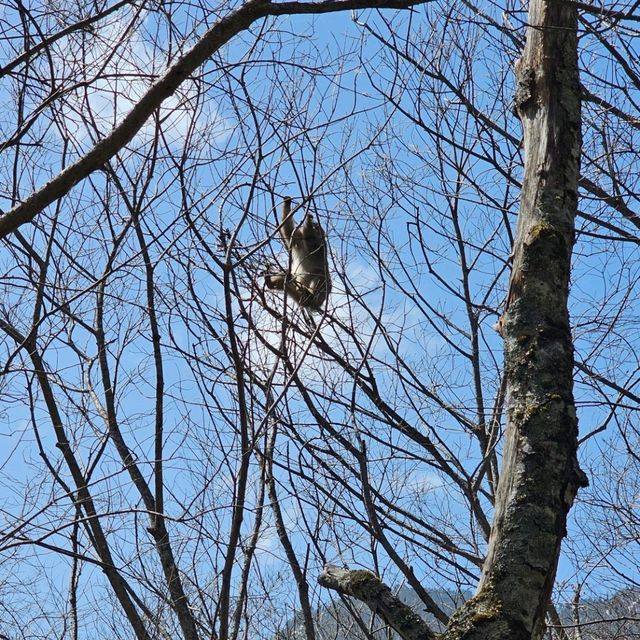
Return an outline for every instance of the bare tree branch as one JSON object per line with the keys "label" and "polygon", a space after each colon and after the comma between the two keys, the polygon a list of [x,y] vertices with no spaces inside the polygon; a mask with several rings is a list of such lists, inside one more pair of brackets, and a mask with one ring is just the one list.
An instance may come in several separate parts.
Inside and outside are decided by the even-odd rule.
{"label": "bare tree branch", "polygon": [[524,128],[525,171],[506,309],[500,324],[505,342],[505,368],[508,424],[502,467],[488,552],[476,598],[490,597],[502,613],[494,611],[497,630],[483,637],[537,639],[543,636],[547,605],[550,598],[567,517],[578,488],[586,485],[586,477],[577,463],[577,425],[573,383],[573,348],[567,308],[569,277],[574,236],[581,143],[581,96],[577,60],[577,11],[572,5],[544,0],[530,2],[527,42],[521,59],[516,63],[517,87],[514,103]]}
{"label": "bare tree branch", "polygon": [[435,635],[424,621],[407,605],[391,593],[391,589],[369,570],[353,570],[327,565],[323,570],[318,579],[318,583],[322,586],[336,591],[344,595],[353,597],[365,603],[375,613],[379,615],[405,640],[435,640]]}
{"label": "bare tree branch", "polygon": [[239,8],[220,20],[200,39],[196,45],[169,68],[165,75],[156,81],[112,133],[93,147],[89,152],[41,188],[34,192],[21,203],[0,217],[0,238],[5,237],[23,224],[30,221],[47,206],[64,196],[73,186],[100,167],[131,141],[153,112],[201,65],[233,37],[246,29],[257,20],[270,16],[304,14],[320,14],[339,11],[378,8],[405,9],[431,0],[325,0],[316,3],[294,2],[272,3],[267,0],[250,0]]}
{"label": "bare tree branch", "polygon": [[17,67],[29,60],[35,55],[49,47],[58,40],[75,32],[89,27],[122,8],[132,4],[132,0],[120,0],[119,2],[93,15],[80,20],[49,36],[43,36],[41,41],[27,49],[0,69],[0,77],[9,73]]}

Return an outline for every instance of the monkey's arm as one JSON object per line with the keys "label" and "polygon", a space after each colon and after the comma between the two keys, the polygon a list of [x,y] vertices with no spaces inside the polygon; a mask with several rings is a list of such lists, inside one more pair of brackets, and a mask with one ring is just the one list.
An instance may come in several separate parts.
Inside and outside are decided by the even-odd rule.
{"label": "monkey's arm", "polygon": [[291,197],[288,196],[284,199],[282,211],[280,231],[284,243],[287,248],[290,248],[291,244],[291,240],[295,227],[293,217],[291,214]]}

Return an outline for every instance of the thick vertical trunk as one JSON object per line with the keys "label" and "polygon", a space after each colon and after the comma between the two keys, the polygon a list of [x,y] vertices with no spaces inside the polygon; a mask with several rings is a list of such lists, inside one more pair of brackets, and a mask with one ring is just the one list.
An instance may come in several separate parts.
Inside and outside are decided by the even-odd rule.
{"label": "thick vertical trunk", "polygon": [[524,54],[516,66],[517,84],[515,106],[524,130],[525,172],[506,310],[499,324],[505,347],[505,372],[508,396],[506,442],[489,549],[477,595],[452,621],[451,630],[464,618],[479,613],[487,618],[472,632],[460,638],[540,638],[543,632],[545,614],[555,576],[561,541],[565,534],[567,515],[579,486],[587,482],[577,463],[577,424],[572,382],[573,350],[567,307],[571,255],[573,246],[581,145],[580,93],[577,63],[577,18],[575,5],[555,0],[531,0],[529,12],[529,26]]}
{"label": "thick vertical trunk", "polygon": [[[498,325],[505,343],[505,375],[508,395],[506,441],[489,548],[477,594],[453,615],[441,640],[538,640],[543,634],[546,609],[553,586],[562,538],[565,534],[567,516],[578,488],[587,482],[577,463],[577,420],[572,386],[573,352],[567,305],[581,147],[580,93],[577,63],[577,15],[575,5],[558,0],[531,0],[527,41],[521,60],[517,64],[516,109],[524,128],[525,174],[513,258],[513,266],[505,312]],[[369,590],[366,597],[352,589],[351,578],[328,566],[320,580],[321,584],[364,600],[406,638],[429,637],[430,630],[411,625],[411,633],[402,631],[403,616]]]}

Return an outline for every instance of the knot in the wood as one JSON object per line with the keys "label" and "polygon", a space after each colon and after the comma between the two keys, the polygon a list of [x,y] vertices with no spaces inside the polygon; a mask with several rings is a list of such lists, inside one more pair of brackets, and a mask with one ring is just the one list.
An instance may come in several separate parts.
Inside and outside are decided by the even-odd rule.
{"label": "knot in the wood", "polygon": [[514,94],[514,114],[521,117],[528,106],[534,101],[535,95],[535,71],[530,67],[519,66],[517,74],[517,83]]}

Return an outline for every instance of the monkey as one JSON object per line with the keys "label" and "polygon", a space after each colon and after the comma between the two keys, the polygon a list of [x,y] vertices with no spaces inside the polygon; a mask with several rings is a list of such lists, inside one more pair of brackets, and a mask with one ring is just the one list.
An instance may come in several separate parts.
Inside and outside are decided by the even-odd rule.
{"label": "monkey", "polygon": [[285,197],[283,204],[280,231],[283,242],[289,253],[289,264],[288,271],[265,275],[265,285],[270,289],[286,291],[302,308],[319,311],[331,290],[331,284],[327,256],[327,246],[323,229],[319,222],[315,222],[311,213],[307,212],[301,224],[296,227],[291,212],[291,197]]}

